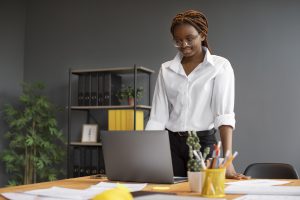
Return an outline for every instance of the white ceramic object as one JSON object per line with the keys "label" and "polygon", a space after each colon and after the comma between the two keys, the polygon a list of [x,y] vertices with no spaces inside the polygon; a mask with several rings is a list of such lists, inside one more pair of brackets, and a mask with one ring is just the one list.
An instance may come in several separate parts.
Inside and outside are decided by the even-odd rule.
{"label": "white ceramic object", "polygon": [[205,172],[192,172],[188,171],[188,180],[191,191],[194,192],[201,193],[202,191],[203,186],[204,184],[205,176]]}

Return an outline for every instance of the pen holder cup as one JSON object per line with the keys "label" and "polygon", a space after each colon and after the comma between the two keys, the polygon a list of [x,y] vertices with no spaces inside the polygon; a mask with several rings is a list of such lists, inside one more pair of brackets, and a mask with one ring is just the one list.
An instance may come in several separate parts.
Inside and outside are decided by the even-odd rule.
{"label": "pen holder cup", "polygon": [[204,185],[202,191],[202,196],[207,197],[215,198],[220,197],[224,197],[225,195],[225,173],[226,169],[220,168],[216,169],[209,169],[205,170],[205,176]]}
{"label": "pen holder cup", "polygon": [[190,190],[193,192],[201,193],[202,191],[202,190],[204,183],[205,175],[205,171],[195,172],[188,171],[188,179]]}

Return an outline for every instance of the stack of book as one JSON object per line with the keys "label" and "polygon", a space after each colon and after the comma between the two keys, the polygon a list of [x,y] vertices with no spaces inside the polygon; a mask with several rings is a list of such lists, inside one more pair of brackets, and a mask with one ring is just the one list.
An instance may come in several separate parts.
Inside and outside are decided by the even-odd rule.
{"label": "stack of book", "polygon": [[[108,113],[108,130],[134,130],[134,110],[132,109],[126,109],[124,110],[109,110]],[[136,111],[136,130],[144,130],[144,112],[142,111]]]}
{"label": "stack of book", "polygon": [[120,90],[122,81],[121,76],[112,73],[106,72],[88,72],[90,73],[81,74],[79,75],[78,86],[78,106],[99,106],[120,105],[119,101],[116,95],[119,90]]}
{"label": "stack of book", "polygon": [[[78,146],[74,148],[72,153],[74,157],[73,162],[73,177],[90,176],[88,175],[104,174],[105,172],[105,168],[103,159],[101,151],[96,147],[94,146]],[[95,159],[95,155],[99,156]]]}

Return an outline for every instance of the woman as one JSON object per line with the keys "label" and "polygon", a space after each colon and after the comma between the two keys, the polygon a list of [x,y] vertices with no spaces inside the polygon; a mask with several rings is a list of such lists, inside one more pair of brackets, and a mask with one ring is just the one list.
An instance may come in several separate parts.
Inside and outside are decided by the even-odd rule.
{"label": "woman", "polygon": [[[172,156],[173,167],[175,176],[186,176],[187,170],[186,166],[188,159],[188,146],[186,145],[187,131],[196,131],[201,142],[202,152],[204,147],[209,146],[212,152],[213,144],[216,144],[215,130],[219,129],[222,144],[224,152],[232,150],[232,133],[235,126],[234,101],[234,75],[233,70],[229,61],[222,57],[210,54],[207,40],[208,24],[205,16],[199,11],[190,10],[177,14],[173,20],[171,27],[171,32],[174,41],[174,45],[179,51],[173,60],[163,63],[159,73],[154,93],[150,117],[145,130],[162,130],[167,129],[169,133]],[[226,169],[226,178],[242,179],[247,177],[236,172],[232,164]]]}

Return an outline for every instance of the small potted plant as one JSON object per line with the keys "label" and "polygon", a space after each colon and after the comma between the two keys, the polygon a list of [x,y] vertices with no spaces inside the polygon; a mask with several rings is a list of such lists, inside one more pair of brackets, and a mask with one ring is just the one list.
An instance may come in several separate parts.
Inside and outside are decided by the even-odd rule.
{"label": "small potted plant", "polygon": [[[203,156],[201,156],[200,149],[201,148],[200,141],[200,140],[195,131],[191,131],[193,132],[188,132],[188,135],[186,143],[188,145],[189,149],[189,159],[187,164],[188,172],[188,179],[190,187],[193,192],[202,192],[203,183],[204,179],[204,171],[203,164],[206,158],[209,153],[210,149],[211,148],[207,147],[204,150]],[[197,158],[194,152],[200,154],[200,157]]]}
{"label": "small potted plant", "polygon": [[[120,89],[116,95],[117,96],[119,100],[124,100],[125,98],[128,102],[128,105],[134,105],[134,100],[135,96],[134,92],[135,92],[133,87],[129,86],[125,87],[122,87],[124,88]],[[140,87],[136,89],[136,99],[137,101],[141,99],[143,95],[143,89],[144,88]]]}

